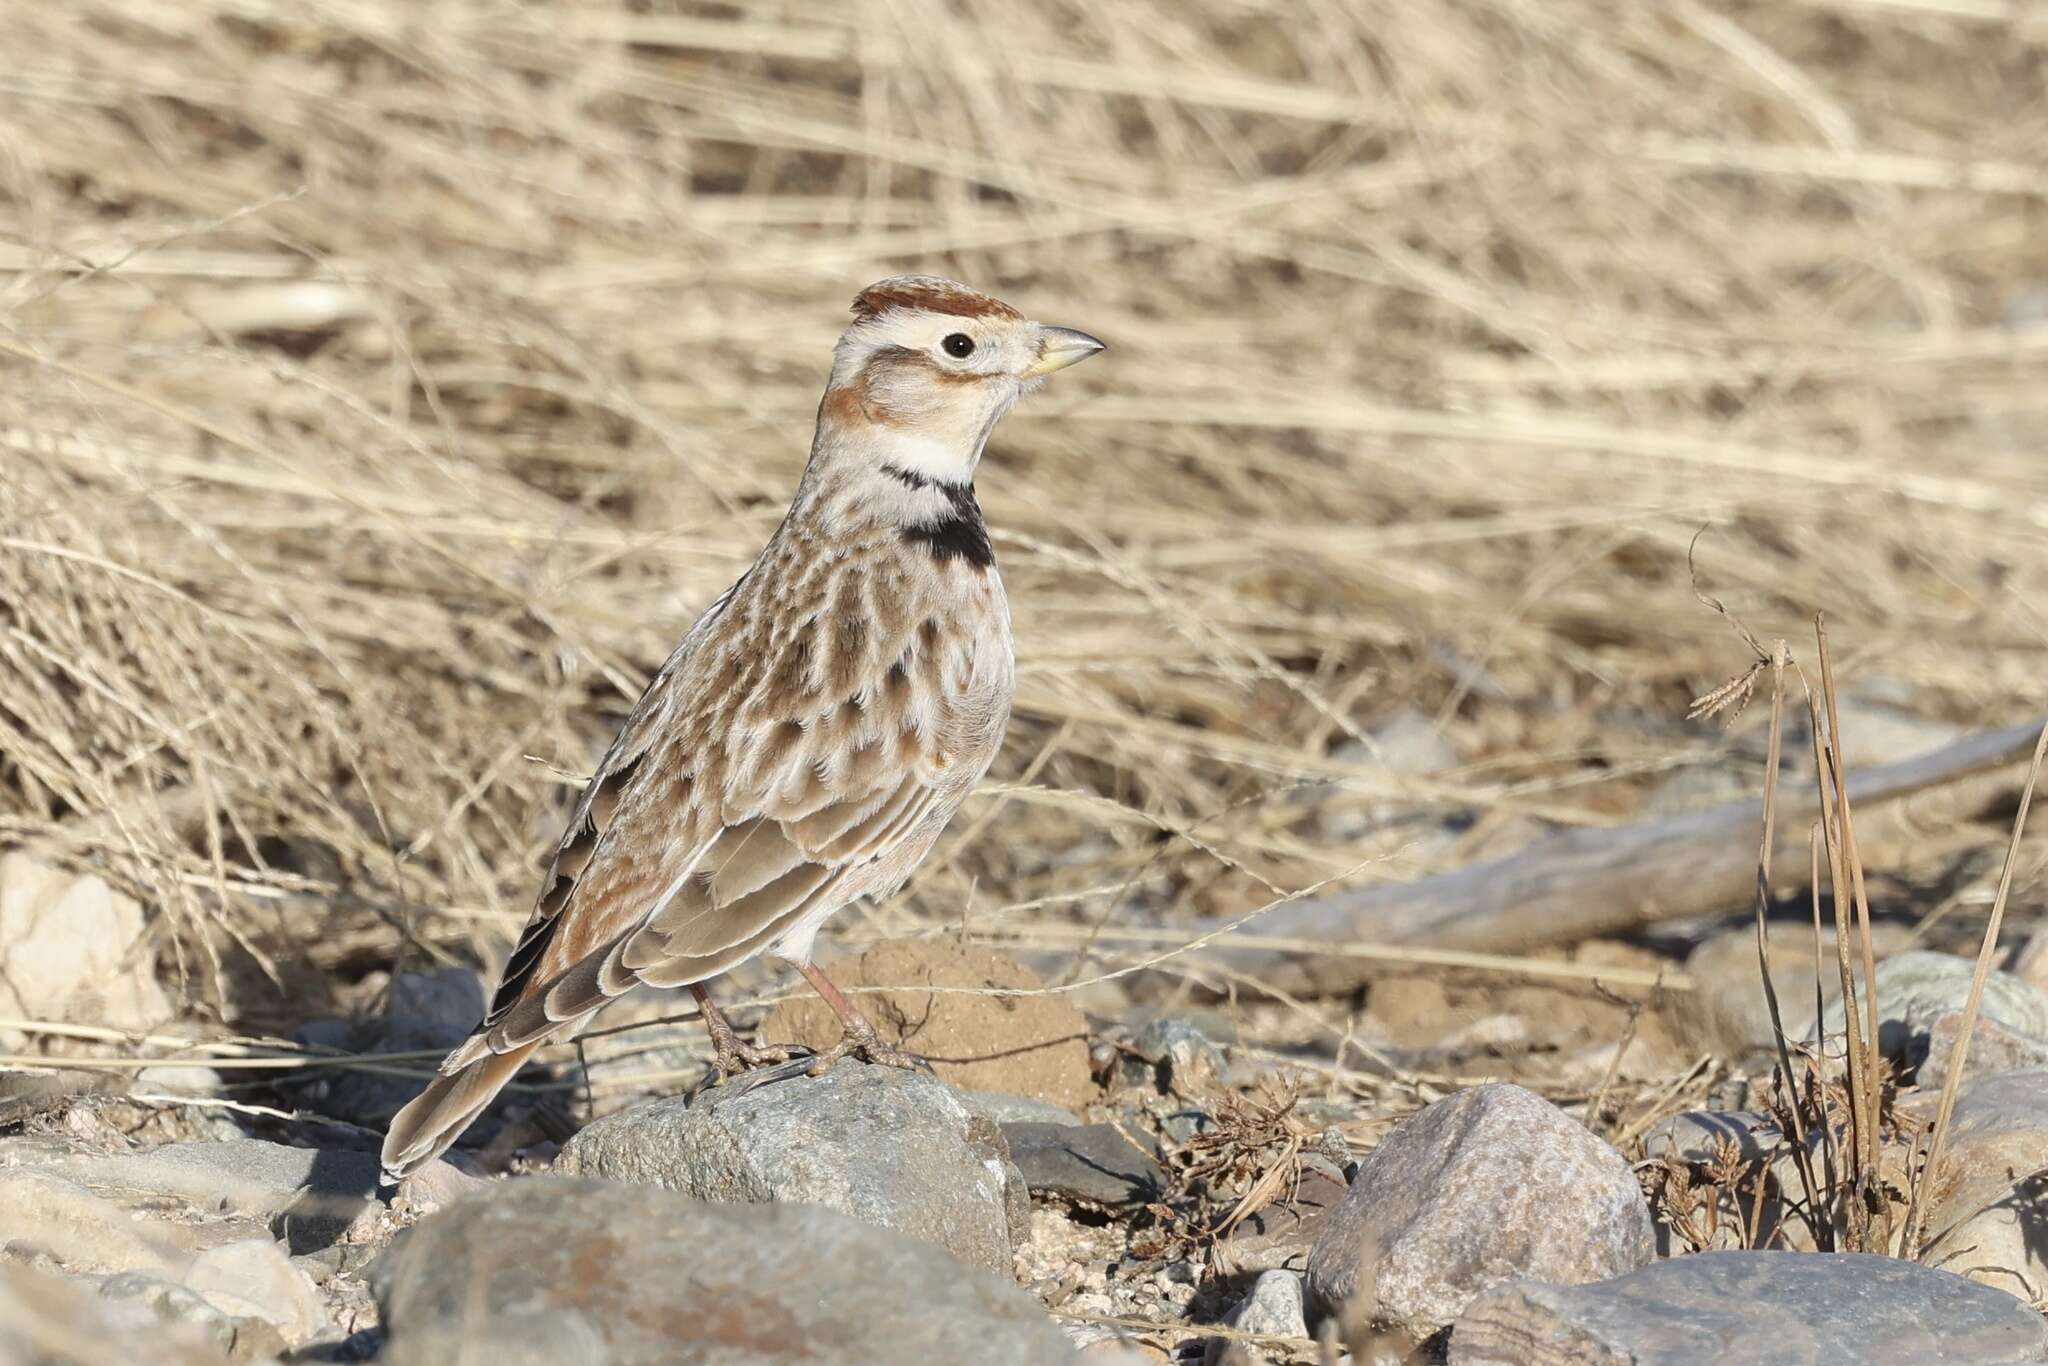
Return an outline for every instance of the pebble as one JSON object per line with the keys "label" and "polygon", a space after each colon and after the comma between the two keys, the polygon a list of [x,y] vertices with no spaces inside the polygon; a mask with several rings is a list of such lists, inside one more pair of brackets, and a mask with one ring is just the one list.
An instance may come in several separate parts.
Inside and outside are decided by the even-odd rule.
{"label": "pebble", "polygon": [[956,1095],[969,1112],[999,1125],[1011,1123],[1034,1123],[1058,1125],[1079,1125],[1083,1120],[1072,1110],[1028,1097],[981,1091],[961,1090]]}
{"label": "pebble", "polygon": [[1959,1091],[1942,1163],[1929,1181],[1926,1230],[1939,1235],[1924,1254],[1923,1260],[2034,1302],[2048,1297],[2048,1250],[2040,1234],[2048,1215],[2048,1121],[2048,1068],[1993,1073],[1965,1083]]}
{"label": "pebble", "polygon": [[176,1200],[199,1212],[240,1216],[290,1238],[294,1252],[332,1242],[347,1229],[377,1214],[378,1159],[373,1152],[298,1148],[254,1139],[169,1144],[130,1154],[73,1157],[48,1163],[37,1170],[128,1201],[147,1198]]}
{"label": "pebble", "polygon": [[1963,735],[1965,729],[1952,723],[1922,716],[1899,703],[1912,697],[1914,688],[1891,680],[1874,680],[1855,695],[1840,698],[1838,704],[1844,759],[1852,774],[1860,768],[1899,762],[1933,752]]}
{"label": "pebble", "polygon": [[203,1250],[184,1271],[181,1281],[230,1318],[258,1318],[275,1325],[286,1346],[296,1348],[318,1337],[327,1326],[322,1302],[309,1276],[273,1241],[266,1238],[240,1240]]}
{"label": "pebble", "polygon": [[2048,929],[2037,929],[2012,948],[2006,968],[2011,974],[2037,987],[2048,989]]}
{"label": "pebble", "polygon": [[592,1122],[566,1144],[553,1166],[556,1173],[654,1186],[715,1202],[821,1205],[938,1245],[969,1264],[1006,1273],[1028,1226],[1028,1195],[998,1127],[970,1113],[951,1086],[920,1073],[848,1060],[819,1078],[798,1075],[744,1089],[739,1082],[709,1089],[694,1100],[682,1096],[656,1100]]}
{"label": "pebble", "polygon": [[1740,755],[1711,758],[1679,767],[1658,781],[1644,798],[1641,810],[1642,818],[1667,818],[1719,806],[1759,794],[1764,784],[1763,761]]}
{"label": "pebble", "polygon": [[1651,1216],[1635,1174],[1622,1155],[1541,1097],[1508,1083],[1475,1087],[1436,1102],[1390,1131],[1359,1167],[1341,1204],[1327,1216],[1310,1252],[1307,1284],[1319,1308],[1419,1344],[1451,1322],[1474,1296],[1497,1283],[1524,1275],[1569,1285],[1604,1279],[1641,1267],[1654,1255]]}
{"label": "pebble", "polygon": [[1171,1145],[1185,1145],[1196,1136],[1212,1129],[1215,1123],[1214,1118],[1207,1111],[1195,1106],[1188,1106],[1157,1113],[1156,1118],[1162,1137]]}
{"label": "pebble", "polygon": [[[92,1152],[45,1138],[0,1139],[0,1263],[25,1264],[97,1286],[101,1300],[134,1320],[175,1325],[213,1353],[245,1361],[285,1351],[318,1350],[374,1324],[374,1308],[356,1272],[398,1225],[376,1196],[377,1157],[368,1151],[303,1149],[252,1139],[172,1143],[130,1152]],[[94,1360],[169,1361],[169,1355],[138,1351]],[[425,1175],[453,1170],[437,1163]]]}
{"label": "pebble", "polygon": [[[110,1079],[105,1073],[38,1068],[34,1070],[0,1067],[0,1125],[11,1129],[39,1116],[68,1108],[68,1102],[74,1099],[111,1091]],[[23,1141],[19,1134],[7,1140],[14,1145]],[[4,1041],[4,1031],[0,1031],[0,1041]]]}
{"label": "pebble", "polygon": [[139,1093],[159,1093],[182,1096],[212,1097],[224,1090],[224,1080],[217,1070],[208,1066],[185,1063],[167,1063],[139,1070],[134,1077],[132,1091]]}
{"label": "pebble", "polygon": [[1243,1300],[1232,1310],[1228,1320],[1230,1326],[1244,1333],[1303,1338],[1308,1337],[1304,1280],[1298,1272],[1284,1270],[1268,1270],[1260,1274]]}
{"label": "pebble", "polygon": [[1402,782],[1403,777],[1424,777],[1455,768],[1461,762],[1457,751],[1431,718],[1410,708],[1393,713],[1367,734],[1366,740],[1347,739],[1332,750],[1330,758],[1364,769],[1367,782],[1382,795],[1363,800],[1301,794],[1304,802],[1315,802],[1318,827],[1325,840],[1380,854],[1415,853],[1443,846],[1455,837],[1445,823],[1428,810],[1419,812],[1403,797],[1414,785]]}
{"label": "pebble", "polygon": [[[2048,1039],[2026,1034],[1980,1013],[1972,1028],[1963,1074],[1963,1082],[1994,1073],[2048,1067]],[[1925,1058],[1921,1063],[1915,1078],[1922,1089],[1939,1090],[1946,1084],[1965,1013],[1957,1010],[1943,1012],[1929,1023]]]}
{"label": "pebble", "polygon": [[585,1180],[538,1177],[505,1181],[433,1215],[401,1235],[370,1272],[389,1338],[379,1366],[435,1366],[459,1360],[521,1366],[603,1361],[609,1366],[651,1366],[678,1361],[776,1363],[839,1361],[977,1362],[990,1366],[1048,1366],[1072,1361],[1068,1342],[1034,1299],[1006,1279],[967,1269],[928,1243],[816,1205],[732,1205],[693,1200],[673,1192]]}
{"label": "pebble", "polygon": [[48,1169],[32,1168],[0,1172],[0,1246],[9,1258],[76,1272],[103,1273],[138,1271],[175,1278],[193,1249],[194,1234],[178,1223],[139,1220],[123,1207]]}
{"label": "pebble", "polygon": [[[1643,1134],[1644,1159],[1682,1163],[1691,1171],[1695,1193],[1711,1182],[1715,1204],[1711,1222],[1704,1211],[1695,1211],[1686,1233],[1665,1222],[1666,1208],[1658,1205],[1656,1233],[1658,1255],[1671,1255],[1694,1250],[1688,1238],[1706,1232],[1711,1249],[1744,1248],[1754,1238],[1771,1239],[1775,1230],[1776,1245],[1802,1246],[1808,1240],[1807,1227],[1784,1206],[1783,1194],[1801,1190],[1791,1147],[1769,1119],[1752,1111],[1690,1111],[1666,1117]],[[1742,1170],[1733,1183],[1714,1182],[1724,1145],[1731,1142]],[[1764,1199],[1755,1198],[1760,1170],[1764,1185]]]}
{"label": "pebble", "polygon": [[2040,1361],[2048,1349],[2048,1333],[2040,1316],[2012,1297],[1945,1271],[1875,1255],[1726,1251],[1682,1256],[1597,1284],[1561,1285],[1519,1279],[1496,1286],[1475,1299],[1458,1318],[1450,1339],[1450,1366],[1639,1366],[1644,1363],[1731,1366],[2009,1366]]}
{"label": "pebble", "polygon": [[230,1361],[244,1361],[272,1356],[287,1349],[284,1336],[273,1322],[257,1316],[236,1316],[187,1286],[139,1271],[108,1276],[99,1283],[98,1292],[104,1300],[118,1304],[132,1304],[147,1311],[160,1324],[188,1325]]}
{"label": "pebble", "polygon": [[[154,952],[138,944],[147,931],[141,905],[94,874],[82,875],[43,864],[20,851],[0,854],[0,1016],[36,1020],[78,1020],[124,1028],[152,1028],[172,1016],[172,1005],[156,981]],[[0,1047],[19,1052],[28,1036],[10,1029],[0,1031]]]}
{"label": "pebble", "polygon": [[[1761,979],[1754,926],[1745,922],[1719,931],[1698,943],[1685,960],[1685,970],[1696,988],[1677,997],[1676,1010],[1688,1034],[1722,1056],[1739,1062],[1754,1055],[1775,1055],[1775,1042]],[[1790,1040],[1811,1034],[1815,998],[1814,939],[1810,924],[1775,920],[1768,928],[1770,960],[1782,1020]],[[1821,939],[1824,957],[1818,981],[1824,1003],[1834,1003],[1841,989],[1832,929]],[[1891,926],[1874,926],[1875,949],[1880,954],[1903,946],[1904,935]]]}
{"label": "pebble", "polygon": [[1360,745],[1354,740],[1337,749],[1336,757],[1364,757],[1392,773],[1421,776],[1440,773],[1459,766],[1459,754],[1438,724],[1427,715],[1412,709],[1403,709],[1386,718],[1370,732],[1370,745]]}
{"label": "pebble", "polygon": [[1757,1163],[1771,1157],[1783,1141],[1774,1123],[1761,1115],[1746,1111],[1691,1111],[1671,1115],[1653,1125],[1643,1136],[1644,1157],[1653,1160],[1668,1158],[1694,1165],[1705,1165],[1716,1161],[1721,1144],[1732,1142],[1742,1162]]}
{"label": "pebble", "polygon": [[1037,1123],[1014,1123],[1001,1126],[1012,1158],[1032,1193],[1104,1208],[1146,1203],[1158,1199],[1167,1181],[1157,1162],[1157,1143],[1136,1127],[1105,1124],[1066,1126]]}
{"label": "pebble", "polygon": [[1126,1055],[1123,1065],[1127,1084],[1151,1087],[1161,1094],[1190,1098],[1214,1093],[1226,1076],[1227,1063],[1223,1050],[1194,1020],[1177,1015],[1154,1019],[1140,1029],[1132,1042],[1132,1055]]}
{"label": "pebble", "polygon": [[202,1301],[193,1320],[151,1304],[140,1289],[135,1296],[101,1295],[89,1282],[0,1263],[0,1362],[55,1366],[106,1362],[147,1363],[151,1366],[223,1366],[238,1343],[253,1356],[259,1344],[242,1339],[231,1324],[225,1336]]}
{"label": "pebble", "polygon": [[[1926,1048],[1932,1023],[1942,1014],[1965,1008],[1975,967],[1974,959],[1924,950],[1911,950],[1888,957],[1877,964],[1876,979],[1880,1050],[1888,1057],[1916,1063]],[[2024,1035],[2048,1038],[2048,992],[2008,973],[1992,969],[1985,984],[1980,1014]],[[1838,1000],[1830,1004],[1825,1015],[1829,1033],[1839,1033],[1845,1028]],[[1809,1008],[1804,1014],[1801,1038],[1811,1035],[1813,1014]]]}

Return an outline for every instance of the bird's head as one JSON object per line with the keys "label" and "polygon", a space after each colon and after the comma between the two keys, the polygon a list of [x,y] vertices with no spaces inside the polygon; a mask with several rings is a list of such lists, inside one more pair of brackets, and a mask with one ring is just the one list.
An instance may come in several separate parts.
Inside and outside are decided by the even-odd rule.
{"label": "bird's head", "polygon": [[1010,305],[950,280],[929,276],[897,276],[867,287],[853,302],[855,318],[836,347],[832,374],[820,412],[820,442],[878,449],[892,465],[943,485],[966,485],[994,424],[1046,376],[1104,349],[1104,344],[1086,333],[1031,321]]}

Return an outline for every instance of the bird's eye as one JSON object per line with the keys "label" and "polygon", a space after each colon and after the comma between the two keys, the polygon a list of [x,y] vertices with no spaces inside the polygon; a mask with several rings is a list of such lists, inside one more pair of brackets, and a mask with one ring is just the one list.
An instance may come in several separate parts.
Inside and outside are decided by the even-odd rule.
{"label": "bird's eye", "polygon": [[965,333],[954,333],[946,336],[941,344],[946,353],[955,358],[965,358],[972,354],[975,349],[975,341]]}

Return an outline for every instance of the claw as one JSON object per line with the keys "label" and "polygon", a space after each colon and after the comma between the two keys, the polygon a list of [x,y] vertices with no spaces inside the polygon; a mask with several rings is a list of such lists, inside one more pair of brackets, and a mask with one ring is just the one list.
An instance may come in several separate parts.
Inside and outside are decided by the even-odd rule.
{"label": "claw", "polygon": [[717,1009],[701,986],[691,988],[697,1000],[713,1049],[710,1075],[689,1093],[692,1099],[709,1089],[724,1086],[739,1078],[761,1076],[764,1081],[775,1078],[764,1073],[786,1073],[792,1063],[807,1065],[815,1051],[801,1046],[757,1045],[742,1041],[722,1013]]}
{"label": "claw", "polygon": [[783,1046],[749,1045],[733,1038],[723,1041],[724,1046],[716,1046],[712,1065],[716,1076],[715,1084],[722,1084],[760,1069],[787,1063],[797,1056],[791,1047]]}
{"label": "claw", "polygon": [[721,1096],[733,1098],[746,1094],[758,1088],[775,1084],[808,1074],[816,1055],[811,1049],[804,1048],[791,1050],[793,1055],[785,1062],[752,1070],[726,1081],[708,1081],[691,1095],[693,1101],[704,1092],[716,1088]]}
{"label": "claw", "polygon": [[811,1059],[807,1069],[808,1076],[822,1076],[848,1056],[870,1064],[923,1072],[928,1075],[935,1075],[929,1062],[923,1057],[882,1041],[870,1023],[856,1013],[843,1027],[841,1039],[835,1046]]}

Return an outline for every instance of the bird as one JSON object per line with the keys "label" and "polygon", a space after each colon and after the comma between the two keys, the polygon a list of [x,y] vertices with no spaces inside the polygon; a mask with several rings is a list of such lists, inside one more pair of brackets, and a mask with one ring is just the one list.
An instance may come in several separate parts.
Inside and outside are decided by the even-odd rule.
{"label": "bird", "polygon": [[[825,920],[858,898],[888,896],[905,883],[998,753],[1016,687],[1010,611],[973,481],[992,428],[1047,376],[1106,349],[1093,335],[1033,321],[1011,305],[948,278],[901,274],[862,289],[835,349],[806,465],[786,514],[752,565],[698,617],[644,690],[579,797],[482,1021],[388,1126],[381,1159],[387,1179],[396,1182],[442,1155],[542,1044],[575,1033],[602,1007],[636,986],[690,988],[712,1044],[714,1084],[773,1063],[820,1073],[847,1057],[900,1068],[923,1063],[889,1044],[813,962],[814,939]],[[793,965],[841,1020],[839,1043],[815,1055],[741,1041],[704,984],[764,953]]]}

